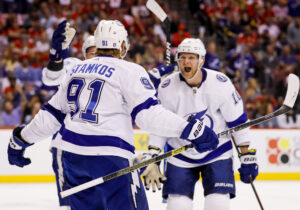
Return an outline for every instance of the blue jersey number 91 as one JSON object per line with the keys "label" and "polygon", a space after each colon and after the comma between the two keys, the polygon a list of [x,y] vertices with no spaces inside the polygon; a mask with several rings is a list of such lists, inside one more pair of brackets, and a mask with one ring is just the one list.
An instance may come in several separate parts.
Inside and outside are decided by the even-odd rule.
{"label": "blue jersey number 91", "polygon": [[88,84],[88,89],[90,92],[89,100],[86,105],[84,110],[79,110],[80,108],[79,103],[79,99],[82,91],[86,84],[85,80],[82,78],[73,78],[70,82],[68,86],[67,95],[67,99],[70,104],[74,104],[76,108],[71,111],[71,115],[72,117],[80,111],[80,113],[79,117],[83,120],[88,121],[94,123],[98,123],[98,113],[95,113],[95,110],[98,105],[100,98],[101,92],[104,84],[104,80],[97,79],[93,81]]}

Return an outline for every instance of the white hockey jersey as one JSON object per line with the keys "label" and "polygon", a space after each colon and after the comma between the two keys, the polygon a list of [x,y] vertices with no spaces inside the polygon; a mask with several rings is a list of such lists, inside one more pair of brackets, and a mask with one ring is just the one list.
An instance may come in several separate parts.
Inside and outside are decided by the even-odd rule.
{"label": "white hockey jersey", "polygon": [[[197,118],[203,121],[205,125],[213,129],[217,134],[227,129],[243,123],[247,121],[247,116],[243,109],[243,103],[240,96],[227,76],[221,73],[203,68],[203,80],[199,87],[192,87],[187,84],[179,72],[173,74],[167,77],[160,85],[158,91],[158,97],[164,107],[178,114],[186,119],[196,115]],[[219,138],[219,143],[217,149],[200,154],[194,149],[188,150],[174,157],[171,157],[168,161],[173,164],[180,167],[196,167],[216,160],[230,158],[232,155],[232,149],[231,136],[227,136]],[[176,138],[167,138],[154,135],[150,135],[149,141],[149,145],[153,145],[163,149],[166,143],[167,151],[178,148],[190,143],[191,142]],[[246,129],[233,134],[238,145],[239,144],[249,142],[251,138],[249,135],[249,129]]]}
{"label": "white hockey jersey", "polygon": [[188,124],[186,120],[165,109],[158,103],[153,86],[145,69],[136,64],[112,57],[106,57],[102,56],[86,60],[75,65],[72,71],[68,73],[60,85],[59,90],[26,127],[22,131],[21,135],[27,142],[31,143],[39,141],[46,137],[50,136],[58,130],[60,130],[52,142],[54,147],[77,154],[88,155],[113,155],[131,158],[134,151],[134,135],[132,127],[132,118],[141,128],[158,135],[174,137],[179,137],[184,128]]}
{"label": "white hockey jersey", "polygon": [[68,72],[71,72],[74,66],[82,62],[80,59],[73,57],[69,57],[63,60],[63,69],[59,71],[52,71],[47,68],[48,67],[43,68],[42,75],[42,81],[45,85],[50,86],[58,86],[63,80],[63,79]]}

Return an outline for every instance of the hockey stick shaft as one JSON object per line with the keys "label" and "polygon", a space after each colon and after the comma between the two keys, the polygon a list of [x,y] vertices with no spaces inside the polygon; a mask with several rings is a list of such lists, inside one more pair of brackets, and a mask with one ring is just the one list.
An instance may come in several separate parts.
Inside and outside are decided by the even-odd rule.
{"label": "hockey stick shaft", "polygon": [[[96,179],[86,183],[67,190],[62,192],[61,193],[62,198],[63,198],[78,192],[84,190],[102,183],[113,179],[128,173],[130,173],[136,170],[147,166],[153,163],[158,162],[167,158],[174,156],[183,152],[187,150],[188,149],[193,148],[193,144],[191,144],[172,150],[156,157],[148,160],[126,168]],[[291,109],[292,108],[286,107],[288,106],[284,106],[270,114],[245,123],[227,130],[222,132],[218,134],[218,137],[225,136],[244,129],[258,124],[265,121],[282,114],[285,113]]]}
{"label": "hockey stick shaft", "polygon": [[[97,185],[105,182],[134,171],[141,168],[145,167],[151,164],[165,159],[174,156],[183,152],[190,148],[194,148],[192,144],[191,144],[172,150],[163,154],[148,160],[126,168],[96,179],[77,186],[61,192],[62,199],[63,198],[76,193]],[[218,137],[225,136],[241,130],[258,124],[271,119],[287,112],[292,109],[296,100],[299,90],[299,79],[296,75],[290,74],[288,80],[288,88],[284,103],[279,109],[269,114],[247,122],[232,128],[224,131],[218,134]]]}
{"label": "hockey stick shaft", "polygon": [[171,47],[170,28],[170,22],[165,12],[158,3],[154,0],[148,0],[146,4],[146,6],[151,12],[155,14],[156,17],[160,19],[161,23],[162,22],[165,29],[166,35],[166,63],[168,67],[171,63]]}

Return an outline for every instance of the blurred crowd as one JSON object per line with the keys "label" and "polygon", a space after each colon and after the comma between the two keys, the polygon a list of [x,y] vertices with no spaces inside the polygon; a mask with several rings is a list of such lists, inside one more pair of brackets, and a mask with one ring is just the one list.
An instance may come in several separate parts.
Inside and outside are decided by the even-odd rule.
{"label": "blurred crowd", "polygon": [[[203,40],[207,49],[206,61],[204,67],[223,72],[229,76],[239,92],[244,98],[246,111],[250,120],[274,111],[282,104],[286,91],[286,77],[290,72],[300,76],[300,2],[296,0],[175,0],[157,0],[169,16],[171,23],[170,29],[173,55],[180,41],[188,37],[197,37]],[[121,21],[129,32],[130,50],[126,59],[137,63],[148,69],[164,64],[166,36],[164,29],[159,19],[155,18],[146,7],[146,0],[21,0],[1,0],[0,6],[0,127],[14,126],[23,123],[28,123],[44,103],[48,101],[58,88],[44,85],[41,80],[42,74],[42,68],[46,66],[49,60],[48,56],[53,32],[59,22],[66,19],[76,28],[77,32],[70,49],[69,55],[82,59],[81,49],[83,41],[88,35],[92,35],[100,19],[117,19]],[[298,99],[294,110],[275,120],[262,124],[263,127],[300,127],[300,104]],[[193,20],[197,21],[198,33],[192,35],[188,27],[188,17],[182,15],[182,8],[188,10]],[[176,9],[173,5],[176,1],[182,7]]]}

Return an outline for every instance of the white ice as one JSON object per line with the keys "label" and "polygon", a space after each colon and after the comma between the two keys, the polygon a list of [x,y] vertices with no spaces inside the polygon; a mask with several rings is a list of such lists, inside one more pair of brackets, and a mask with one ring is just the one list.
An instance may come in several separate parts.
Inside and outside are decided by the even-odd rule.
{"label": "white ice", "polygon": [[[0,184],[0,210],[63,210],[66,208],[58,207],[58,201],[56,191],[56,187],[54,183],[45,183],[41,184]],[[265,209],[266,210],[300,210],[300,181],[255,181],[254,183]],[[237,197],[231,200],[231,210],[260,210],[260,208],[250,186],[237,181]],[[153,193],[148,191],[147,194],[150,210],[165,210],[167,205],[162,203],[161,192]],[[199,210],[203,209],[203,192],[201,183],[198,183],[196,189],[194,203],[194,210]]]}

